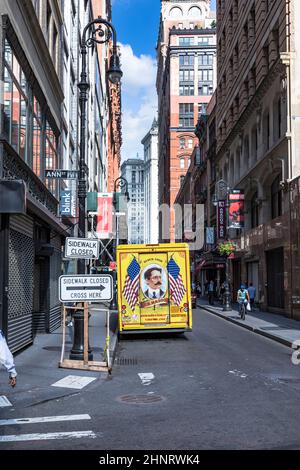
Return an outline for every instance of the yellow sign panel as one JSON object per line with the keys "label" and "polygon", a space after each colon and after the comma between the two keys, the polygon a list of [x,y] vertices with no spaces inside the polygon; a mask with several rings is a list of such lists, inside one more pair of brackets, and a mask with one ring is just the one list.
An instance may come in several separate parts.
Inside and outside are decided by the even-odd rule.
{"label": "yellow sign panel", "polygon": [[192,313],[190,295],[190,272],[188,244],[162,244],[160,245],[122,245],[117,248],[118,286],[119,320],[120,331],[130,330],[178,328],[190,330],[192,325]]}

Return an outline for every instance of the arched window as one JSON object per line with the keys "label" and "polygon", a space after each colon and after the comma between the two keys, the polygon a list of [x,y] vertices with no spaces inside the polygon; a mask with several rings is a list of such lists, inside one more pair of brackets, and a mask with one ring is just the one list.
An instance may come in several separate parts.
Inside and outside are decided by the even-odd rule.
{"label": "arched window", "polygon": [[202,16],[202,15],[201,11],[199,7],[194,6],[190,8],[189,12],[189,16],[195,18],[197,17],[198,18]]}
{"label": "arched window", "polygon": [[171,8],[170,12],[170,16],[173,18],[177,18],[182,16],[182,10],[178,7],[174,7],[172,8]]}
{"label": "arched window", "polygon": [[271,187],[271,213],[272,219],[273,219],[282,215],[282,191],[280,187],[280,182],[282,179],[282,177],[280,173],[275,179],[272,184]]}
{"label": "arched window", "polygon": [[258,198],[258,194],[256,191],[251,199],[251,228],[254,228],[258,226],[259,224],[259,215]]}
{"label": "arched window", "polygon": [[181,137],[179,140],[179,145],[180,149],[185,149],[186,142],[184,137]]}

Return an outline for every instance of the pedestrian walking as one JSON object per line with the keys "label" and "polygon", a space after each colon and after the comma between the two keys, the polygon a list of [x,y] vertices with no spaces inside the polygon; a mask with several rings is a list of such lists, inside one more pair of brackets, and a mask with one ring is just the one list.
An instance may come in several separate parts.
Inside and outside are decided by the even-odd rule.
{"label": "pedestrian walking", "polygon": [[9,374],[9,384],[13,387],[15,387],[17,374],[12,354],[8,347],[4,334],[2,330],[0,330],[0,362],[7,370]]}
{"label": "pedestrian walking", "polygon": [[252,282],[250,282],[248,289],[247,288],[250,300],[251,309],[253,309],[255,299],[256,295],[256,288],[254,287]]}
{"label": "pedestrian walking", "polygon": [[208,296],[209,304],[212,305],[214,304],[214,282],[215,281],[211,280],[208,286]]}

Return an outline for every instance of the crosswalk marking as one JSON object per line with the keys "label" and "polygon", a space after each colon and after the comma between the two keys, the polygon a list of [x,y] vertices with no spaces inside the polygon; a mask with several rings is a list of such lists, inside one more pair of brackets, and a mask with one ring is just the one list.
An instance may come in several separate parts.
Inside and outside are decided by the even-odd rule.
{"label": "crosswalk marking", "polygon": [[8,407],[12,406],[11,402],[8,400],[6,396],[0,396],[0,407]]}
{"label": "crosswalk marking", "polygon": [[87,431],[65,432],[41,433],[31,434],[9,435],[0,436],[0,442],[9,442],[26,441],[49,440],[61,439],[86,438],[97,438],[96,434],[92,431]]}
{"label": "crosswalk marking", "polygon": [[65,421],[86,420],[91,419],[90,415],[86,414],[83,414],[79,415],[74,415],[56,416],[40,417],[28,418],[8,419],[4,420],[0,420],[0,426],[14,425],[31,424],[35,423],[54,422]]}

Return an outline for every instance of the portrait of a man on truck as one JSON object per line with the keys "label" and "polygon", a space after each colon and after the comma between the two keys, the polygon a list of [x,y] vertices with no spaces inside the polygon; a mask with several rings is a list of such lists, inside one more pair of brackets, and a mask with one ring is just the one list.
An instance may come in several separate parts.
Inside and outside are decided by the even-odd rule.
{"label": "portrait of a man on truck", "polygon": [[153,266],[155,267],[151,267],[145,271],[144,275],[144,279],[147,285],[147,289],[144,291],[144,295],[149,299],[160,298],[164,297],[165,293],[165,291],[161,288],[163,283],[162,278],[162,268]]}

